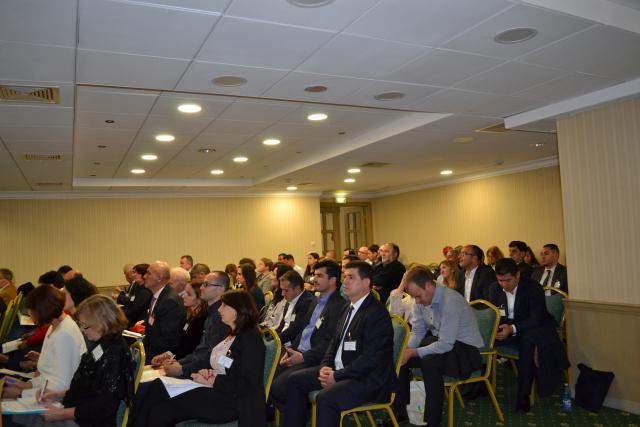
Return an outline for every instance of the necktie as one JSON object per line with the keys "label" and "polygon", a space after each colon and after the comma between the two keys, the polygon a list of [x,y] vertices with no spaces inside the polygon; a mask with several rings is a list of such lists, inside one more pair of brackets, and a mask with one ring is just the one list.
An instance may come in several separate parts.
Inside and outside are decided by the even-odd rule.
{"label": "necktie", "polygon": [[543,286],[545,287],[548,286],[551,278],[551,270],[547,269],[546,272],[546,276],[543,282]]}
{"label": "necktie", "polygon": [[348,314],[343,325],[342,330],[340,334],[340,341],[339,341],[341,344],[346,334],[350,321],[350,319],[354,309],[353,305],[350,305],[350,310],[349,308]]}
{"label": "necktie", "polygon": [[154,297],[153,296],[150,304],[149,313],[149,318],[155,317],[154,316],[153,311],[155,308],[155,304],[157,300],[158,299]]}

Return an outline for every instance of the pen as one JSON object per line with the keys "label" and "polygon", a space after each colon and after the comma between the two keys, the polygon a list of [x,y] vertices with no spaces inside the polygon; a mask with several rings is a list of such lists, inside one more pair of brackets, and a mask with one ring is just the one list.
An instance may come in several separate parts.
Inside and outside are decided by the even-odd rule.
{"label": "pen", "polygon": [[41,400],[46,389],[47,383],[48,383],[48,379],[45,379],[42,386],[40,394],[36,401],[39,405],[41,401]]}

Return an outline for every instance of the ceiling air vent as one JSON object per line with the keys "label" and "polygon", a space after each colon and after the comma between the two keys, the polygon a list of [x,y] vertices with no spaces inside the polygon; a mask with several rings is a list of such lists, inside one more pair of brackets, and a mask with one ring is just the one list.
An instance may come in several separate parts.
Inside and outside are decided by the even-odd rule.
{"label": "ceiling air vent", "polygon": [[28,102],[33,103],[60,104],[60,99],[59,88],[53,87],[21,86],[16,86],[0,85],[0,102]]}
{"label": "ceiling air vent", "polygon": [[391,164],[392,163],[378,162],[370,162],[360,165],[361,168],[380,168],[385,167]]}
{"label": "ceiling air vent", "polygon": [[43,161],[49,161],[53,160],[56,161],[63,160],[64,155],[60,154],[42,154],[28,153],[23,155],[23,159],[27,161],[32,161],[36,160]]}

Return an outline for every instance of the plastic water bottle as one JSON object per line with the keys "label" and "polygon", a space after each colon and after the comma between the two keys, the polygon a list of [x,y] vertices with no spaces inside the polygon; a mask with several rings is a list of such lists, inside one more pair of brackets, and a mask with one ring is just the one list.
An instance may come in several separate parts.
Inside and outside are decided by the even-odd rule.
{"label": "plastic water bottle", "polygon": [[562,401],[563,410],[566,414],[567,413],[571,412],[572,408],[572,405],[570,389],[568,383],[565,383],[564,385]]}

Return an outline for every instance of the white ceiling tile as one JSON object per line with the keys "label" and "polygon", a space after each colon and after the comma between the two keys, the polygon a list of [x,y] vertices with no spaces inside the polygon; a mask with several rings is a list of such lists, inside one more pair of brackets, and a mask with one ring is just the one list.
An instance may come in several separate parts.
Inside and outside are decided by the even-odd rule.
{"label": "white ceiling tile", "polygon": [[619,83],[619,81],[581,74],[573,74],[534,87],[528,90],[519,93],[516,95],[530,98],[543,100],[549,103],[555,102],[581,95],[594,91]]}
{"label": "white ceiling tile", "polygon": [[[301,72],[295,71],[290,73],[264,93],[261,95],[271,98],[287,99],[317,102],[337,102],[349,94],[370,84],[370,80]],[[312,86],[319,86],[319,85],[327,87],[326,92],[308,92],[303,89]]]}
{"label": "white ceiling tile", "polygon": [[404,64],[428,52],[429,48],[421,46],[343,34],[339,34],[321,48],[302,64],[298,67],[298,71],[304,71],[323,74],[379,79],[399,68]]}
{"label": "white ceiling tile", "polygon": [[6,142],[7,147],[16,157],[20,157],[26,153],[64,153],[64,155],[70,158],[72,157],[72,140],[67,141],[26,141]]}
{"label": "white ceiling tile", "polygon": [[300,104],[293,103],[270,101],[260,101],[238,100],[230,107],[223,112],[219,117],[220,119],[231,120],[274,122],[283,118],[298,108]]}
{"label": "white ceiling tile", "polygon": [[[214,148],[219,152],[223,152],[244,142],[250,138],[254,134],[236,134],[214,133],[202,133],[191,142],[187,148],[187,150],[196,150],[200,148]],[[263,122],[261,126],[265,126]]]}
{"label": "white ceiling tile", "polygon": [[[452,49],[509,59],[514,58],[591,26],[592,22],[538,8],[522,5],[518,5],[482,23],[478,26],[446,43],[444,47]],[[538,31],[537,35],[531,39],[520,43],[500,44],[494,41],[495,35],[512,28],[533,28]]]}
{"label": "white ceiling tile", "polygon": [[32,126],[71,126],[73,119],[73,109],[68,107],[46,106],[7,105],[0,105],[0,126],[4,125],[29,127]]}
{"label": "white ceiling tile", "polygon": [[308,8],[296,6],[289,2],[278,0],[261,0],[260,7],[256,7],[255,0],[235,0],[226,11],[226,15],[308,27],[340,31],[379,0],[355,0],[331,2],[318,8]]}
{"label": "white ceiling tile", "polygon": [[266,128],[270,122],[258,121],[253,122],[251,121],[226,120],[218,118],[205,129],[203,133],[205,134],[209,133],[214,134],[234,134],[251,136]]}
{"label": "white ceiling tile", "polygon": [[[110,112],[108,113],[102,112],[76,111],[76,126],[88,128],[103,129],[138,130],[146,118],[146,115],[132,114],[121,114]],[[115,123],[107,123],[106,120],[114,120]]]}
{"label": "white ceiling tile", "polygon": [[[341,99],[343,103],[347,104],[387,108],[402,108],[428,95],[440,91],[440,87],[384,81],[371,81],[369,85]],[[376,100],[374,96],[391,92],[395,92],[404,94],[403,98],[388,100]]]}
{"label": "white ceiling tile", "polygon": [[480,74],[478,74],[456,85],[458,87],[464,89],[506,95],[508,95],[522,91],[539,84],[564,76],[568,72],[524,64],[516,62],[508,62],[495,68]]}
{"label": "white ceiling tile", "polygon": [[74,76],[74,48],[7,42],[0,42],[0,79],[9,80],[50,82],[73,82]]}
{"label": "white ceiling tile", "polygon": [[347,28],[346,32],[356,34],[398,41],[427,45],[435,47],[471,26],[513,4],[505,0],[477,0],[473,1],[463,0],[433,0],[427,1],[417,0],[403,1],[400,5],[398,0],[383,0]]}
{"label": "white ceiling tile", "polygon": [[640,76],[640,35],[605,26],[599,26],[570,37],[552,45],[531,53],[521,58],[523,62],[561,68],[572,71],[593,74],[618,80],[630,80]]}
{"label": "white ceiling tile", "polygon": [[156,89],[173,89],[177,82],[189,64],[187,60],[170,59],[155,57],[93,51],[78,49],[77,62],[77,83],[96,84]]}
{"label": "white ceiling tile", "polygon": [[285,69],[292,69],[303,61],[335,34],[330,32],[242,19],[225,16],[219,22],[198,54],[197,59],[237,65],[252,66]]}
{"label": "white ceiling tile", "polygon": [[80,2],[79,17],[79,48],[90,50],[98,50],[191,60],[220,16],[214,13],[199,13],[186,10],[134,3],[127,3],[108,0],[84,0]]}
{"label": "white ceiling tile", "polygon": [[135,93],[131,91],[119,91],[115,89],[103,89],[80,87],[78,93],[78,97],[76,111],[84,111],[103,112],[127,114],[148,114],[159,93],[142,91]]}
{"label": "white ceiling tile", "polygon": [[214,12],[221,12],[225,10],[227,6],[232,0],[145,0],[145,3],[150,3],[172,7],[200,10]]}
{"label": "white ceiling tile", "polygon": [[76,47],[76,0],[58,0],[54,2],[47,0],[3,0],[0,4],[0,40],[71,47]]}
{"label": "white ceiling tile", "polygon": [[464,112],[471,114],[488,116],[505,117],[523,112],[535,108],[542,106],[544,103],[538,100],[534,100],[520,97],[503,96],[496,99],[474,107]]}
{"label": "white ceiling tile", "polygon": [[418,84],[423,84],[441,86],[450,86],[477,73],[480,73],[501,63],[501,60],[486,57],[436,49],[424,56],[404,66],[397,71],[388,75],[385,79],[388,80],[399,81]]}
{"label": "white ceiling tile", "polygon": [[205,129],[212,119],[192,116],[186,117],[169,117],[165,116],[149,115],[141,131],[152,133],[198,133]]}
{"label": "white ceiling tile", "polygon": [[98,145],[107,145],[109,150],[119,147],[126,149],[131,143],[136,136],[137,130],[98,129],[89,128],[76,128],[74,151],[77,152],[82,152],[86,150],[96,150]]}
{"label": "white ceiling tile", "polygon": [[423,111],[427,111],[445,113],[464,113],[477,106],[495,101],[498,97],[497,95],[465,91],[453,89],[448,89],[426,97],[408,106],[408,108],[417,109]]}
{"label": "white ceiling tile", "polygon": [[[212,93],[245,96],[257,96],[261,94],[287,74],[287,70],[282,70],[263,68],[246,67],[216,63],[199,61],[193,61],[178,84],[176,89],[182,91]],[[231,87],[218,86],[212,83],[212,79],[224,76],[234,76],[246,79],[247,83],[241,86]]]}
{"label": "white ceiling tile", "polygon": [[69,126],[34,127],[4,126],[0,126],[0,136],[5,142],[26,141],[48,141],[71,140],[73,135],[73,128]]}

